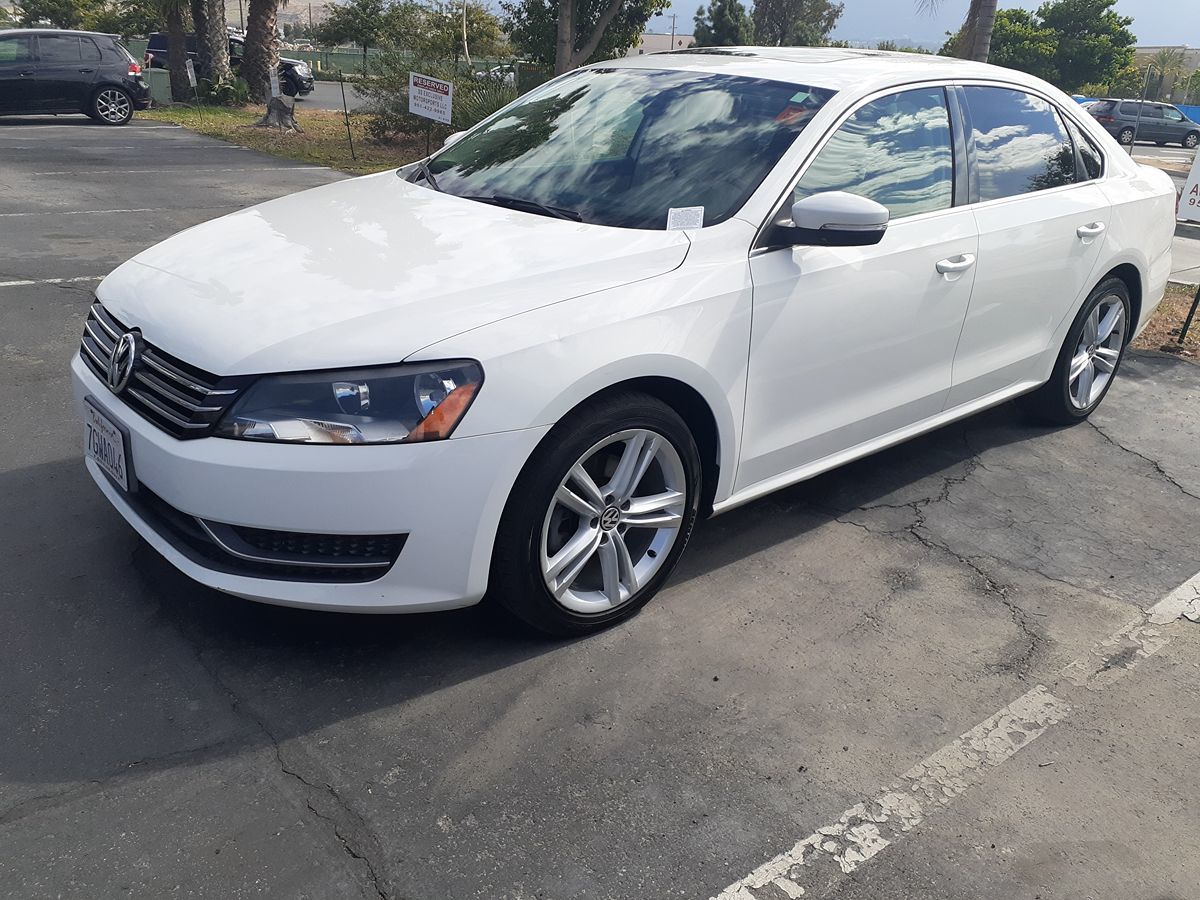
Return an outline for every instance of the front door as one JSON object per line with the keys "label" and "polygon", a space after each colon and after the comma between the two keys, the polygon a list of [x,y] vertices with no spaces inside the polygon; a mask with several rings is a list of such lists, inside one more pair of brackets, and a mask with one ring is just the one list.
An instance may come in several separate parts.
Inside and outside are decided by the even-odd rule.
{"label": "front door", "polygon": [[35,74],[35,67],[32,36],[28,35],[0,35],[0,112],[13,112],[30,110],[33,106],[32,88]]}
{"label": "front door", "polygon": [[979,228],[979,258],[977,279],[955,361],[951,405],[959,405],[1018,384],[1040,380],[1038,368],[1061,322],[1077,308],[1091,287],[1110,217],[1110,204],[1095,180],[1101,173],[1102,158],[1095,146],[1075,128],[1073,140],[1061,113],[1043,98],[1017,89],[997,86],[968,86],[963,89],[975,154],[976,216]]}
{"label": "front door", "polygon": [[953,354],[971,294],[978,246],[974,217],[969,209],[955,208],[955,153],[946,90],[938,85],[892,93],[864,103],[836,130],[802,175],[782,211],[785,217],[792,201],[823,191],[850,191],[888,206],[892,219],[880,244],[870,247],[832,248],[809,246],[758,251],[751,258],[754,304],[743,450],[736,481],[738,490],[812,464],[940,413],[950,388]]}
{"label": "front door", "polygon": [[38,58],[35,91],[39,107],[50,110],[83,110],[89,100],[93,83],[96,79],[101,60],[99,48],[90,37],[66,33],[62,34],[42,34],[38,36]]}

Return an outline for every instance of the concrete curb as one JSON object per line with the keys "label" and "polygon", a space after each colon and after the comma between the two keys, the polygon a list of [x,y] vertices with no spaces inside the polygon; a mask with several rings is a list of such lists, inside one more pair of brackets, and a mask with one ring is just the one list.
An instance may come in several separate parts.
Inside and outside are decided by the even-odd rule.
{"label": "concrete curb", "polygon": [[1196,223],[1177,221],[1175,229],[1175,236],[1178,237],[1200,240],[1200,223]]}

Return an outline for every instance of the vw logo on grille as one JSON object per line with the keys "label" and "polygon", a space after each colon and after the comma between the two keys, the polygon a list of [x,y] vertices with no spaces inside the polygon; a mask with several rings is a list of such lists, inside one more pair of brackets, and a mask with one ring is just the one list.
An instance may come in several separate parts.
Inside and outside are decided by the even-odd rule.
{"label": "vw logo on grille", "polygon": [[106,380],[113,393],[119,394],[126,388],[134,372],[140,352],[139,335],[135,332],[126,332],[119,338],[109,361]]}

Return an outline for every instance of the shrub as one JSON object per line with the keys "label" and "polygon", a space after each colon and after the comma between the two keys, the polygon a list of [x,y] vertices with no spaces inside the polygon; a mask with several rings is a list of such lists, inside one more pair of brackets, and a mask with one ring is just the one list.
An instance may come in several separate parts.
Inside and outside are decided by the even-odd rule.
{"label": "shrub", "polygon": [[[363,81],[355,89],[368,100],[362,109],[368,114],[367,132],[374,138],[381,140],[403,134],[408,135],[421,134],[430,130],[435,141],[439,143],[450,133],[470,128],[517,97],[517,89],[502,77],[492,77],[449,63],[414,60],[402,53],[388,52],[381,55],[375,64],[372,78]],[[451,126],[443,125],[408,112],[408,80],[411,71],[453,82],[454,88]]]}
{"label": "shrub", "polygon": [[212,105],[229,106],[239,106],[247,104],[250,100],[249,87],[243,78],[235,77],[228,79],[220,79],[216,80],[202,79],[199,84],[199,94],[202,102]]}

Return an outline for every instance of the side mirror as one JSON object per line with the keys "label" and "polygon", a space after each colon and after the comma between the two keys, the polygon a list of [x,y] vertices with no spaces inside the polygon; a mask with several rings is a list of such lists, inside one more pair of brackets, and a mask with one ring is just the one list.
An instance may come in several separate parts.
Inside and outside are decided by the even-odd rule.
{"label": "side mirror", "polygon": [[834,191],[815,194],[794,203],[791,208],[791,222],[781,222],[776,227],[775,242],[785,245],[808,245],[840,247],[877,245],[884,236],[890,216],[888,209],[876,201],[846,192]]}
{"label": "side mirror", "polygon": [[458,131],[447,136],[443,142],[442,147],[445,148],[458,141],[465,133],[465,131]]}

